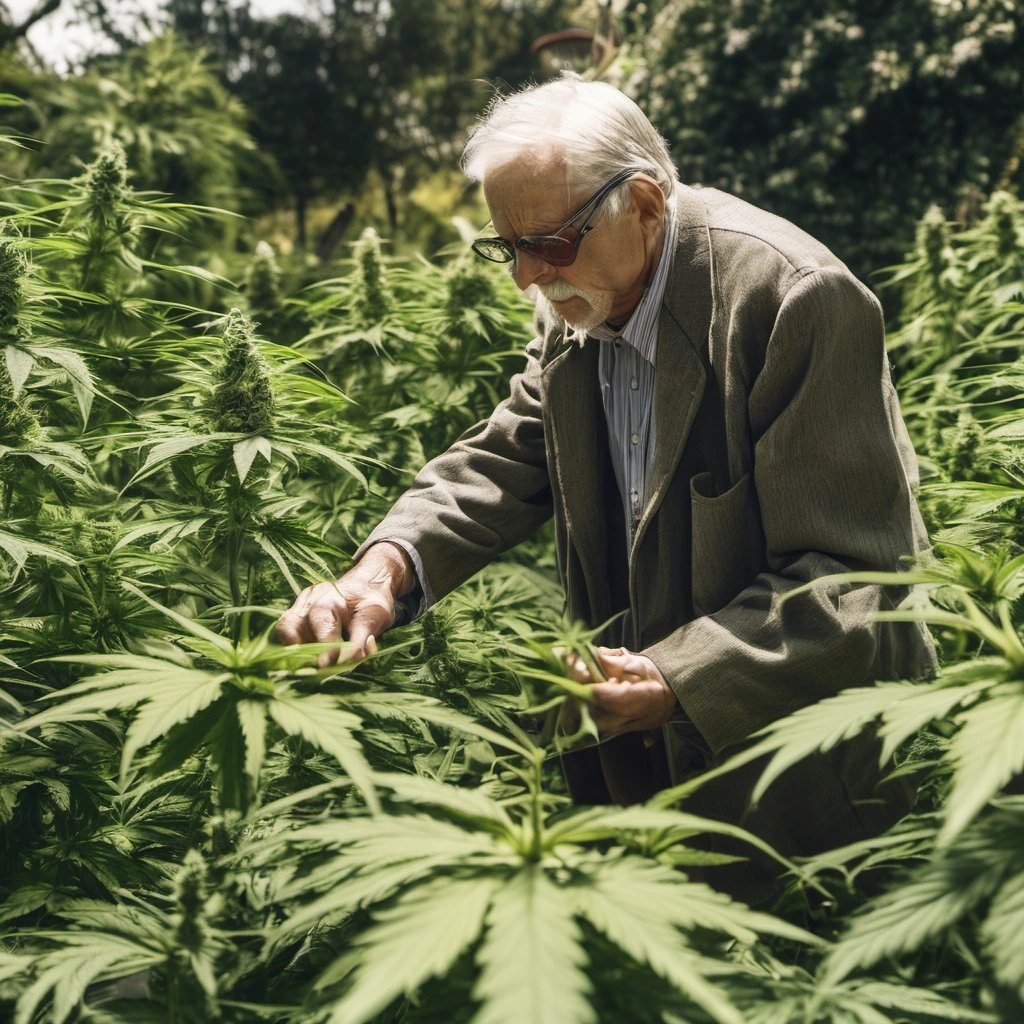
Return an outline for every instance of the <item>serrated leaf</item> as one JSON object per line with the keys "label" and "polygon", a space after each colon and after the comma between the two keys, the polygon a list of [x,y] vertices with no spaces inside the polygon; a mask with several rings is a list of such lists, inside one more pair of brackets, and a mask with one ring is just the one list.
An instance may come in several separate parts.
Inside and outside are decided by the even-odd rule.
{"label": "serrated leaf", "polygon": [[214,441],[230,439],[238,435],[222,433],[201,434],[183,433],[158,443],[151,448],[143,465],[128,482],[122,490],[127,490],[133,485],[153,473],[168,461],[193,449]]}
{"label": "serrated leaf", "polygon": [[135,718],[126,735],[121,758],[121,780],[123,785],[132,761],[139,750],[155,740],[167,734],[171,728],[192,718],[215,701],[221,694],[227,677],[223,675],[210,677],[204,673],[206,680],[187,679],[175,686],[165,686],[153,692]]}
{"label": "serrated leaf", "polygon": [[443,974],[480,933],[490,901],[504,881],[499,877],[461,879],[444,877],[417,887],[405,895],[393,906],[375,913],[373,926],[359,938],[354,984],[340,1001],[332,1007],[330,1024],[362,1024],[385,1008],[401,994],[412,995],[427,979]]}
{"label": "serrated leaf", "polygon": [[859,983],[855,989],[857,996],[869,1004],[898,1010],[904,1013],[957,1022],[978,1022],[982,1024],[999,1024],[993,1014],[959,1005],[937,993],[903,983],[897,984],[869,980]]}
{"label": "serrated leaf", "polygon": [[756,804],[772,782],[788,769],[814,752],[826,752],[863,731],[866,726],[879,717],[891,706],[916,690],[919,684],[904,682],[885,682],[869,686],[847,689],[834,696],[803,708],[763,730],[765,737],[730,762],[740,765],[770,752],[773,756],[759,778],[751,797],[751,803]]}
{"label": "serrated leaf", "polygon": [[99,976],[124,976],[153,965],[162,959],[161,955],[119,936],[92,932],[83,945],[64,946],[37,959],[39,974],[35,981],[17,1000],[14,1020],[16,1024],[30,1024],[38,1007],[48,994],[52,993],[53,1011],[50,1020],[55,1024],[62,1024],[77,1007],[88,985]]}
{"label": "serrated leaf", "polygon": [[830,984],[840,980],[859,968],[869,967],[885,958],[917,950],[926,942],[946,931],[999,884],[990,872],[976,870],[973,860],[966,859],[962,862],[941,859],[925,865],[901,885],[872,904],[859,916],[854,918],[847,932],[839,941],[825,961],[824,982]]}
{"label": "serrated leaf", "polygon": [[567,890],[552,883],[539,864],[526,864],[496,892],[487,919],[487,934],[476,956],[482,970],[472,993],[482,1004],[472,1024],[508,1024],[513,1021],[534,1024],[590,1024],[596,1020],[595,1010],[589,1002],[590,984],[583,967],[586,960],[581,931],[574,918],[575,906]]}
{"label": "serrated leaf", "polygon": [[29,557],[37,557],[67,565],[76,565],[76,559],[62,551],[51,546],[1,530],[0,531],[0,549],[14,562],[16,570],[15,576],[23,569]]}
{"label": "serrated leaf", "polygon": [[222,806],[247,811],[249,802],[248,780],[245,772],[246,746],[239,720],[229,703],[226,709],[209,733],[208,744],[214,766],[217,785]]}
{"label": "serrated leaf", "polygon": [[993,899],[981,929],[981,934],[996,969],[995,973],[999,980],[1017,991],[1019,998],[1024,999],[1024,943],[1020,940],[1024,932],[1024,871],[1009,879],[1002,887]]}
{"label": "serrated leaf", "polygon": [[680,917],[677,905],[687,897],[675,889],[683,882],[679,874],[669,871],[666,878],[657,866],[637,861],[616,864],[611,862],[589,876],[586,883],[572,888],[577,908],[597,929],[638,963],[647,966],[707,1012],[718,1024],[744,1024],[744,1018],[724,991],[702,976],[698,965],[699,959],[683,940],[676,926]]}
{"label": "serrated leaf", "polygon": [[[900,745],[929,723],[945,718],[957,707],[979,696],[984,690],[992,685],[991,679],[963,686],[924,686],[895,703],[883,713],[881,726],[877,732],[883,741],[879,763],[886,764]],[[1004,664],[1000,659],[992,659]]]}
{"label": "serrated leaf", "polygon": [[512,828],[512,821],[503,807],[478,789],[461,788],[423,777],[393,773],[375,775],[376,783],[388,788],[402,799],[417,805],[432,805],[480,827],[489,827],[500,832],[506,832]]}
{"label": "serrated leaf", "polygon": [[944,822],[937,839],[937,846],[947,846],[974,818],[985,805],[1010,779],[1024,770],[1024,693],[1016,685],[1007,690],[989,695],[988,699],[960,715],[963,725],[951,742],[949,755],[955,766],[953,786],[945,807]]}
{"label": "serrated leaf", "polygon": [[219,684],[226,677],[222,674],[218,676],[203,671],[167,666],[163,672],[150,671],[143,682],[139,682],[139,673],[133,669],[116,670],[100,674],[47,696],[59,702],[54,706],[40,712],[17,724],[18,731],[29,731],[54,721],[93,720],[114,709],[131,708],[148,701],[164,689],[197,686],[216,680]]}
{"label": "serrated leaf", "polygon": [[25,350],[8,345],[5,352],[7,367],[16,395],[21,391],[35,363],[33,356]]}
{"label": "serrated leaf", "polygon": [[264,761],[266,750],[265,742],[266,728],[267,702],[245,699],[237,701],[236,710],[245,745],[245,770],[254,787],[258,784],[260,772]]}
{"label": "serrated leaf", "polygon": [[177,623],[188,633],[206,641],[219,651],[229,655],[233,650],[233,646],[229,640],[213,632],[200,624],[161,604],[132,584],[124,582],[123,587]]}
{"label": "serrated leaf", "polygon": [[366,487],[368,483],[364,473],[348,458],[333,449],[315,442],[303,441],[292,441],[293,446],[297,449],[302,450],[328,461],[345,471],[349,475]]}
{"label": "serrated leaf", "polygon": [[239,483],[244,483],[246,479],[257,454],[262,454],[269,464],[272,458],[272,449],[271,442],[264,436],[253,436],[236,443],[232,448],[233,459],[239,478]]}
{"label": "serrated leaf", "polygon": [[324,694],[314,694],[302,697],[281,695],[270,702],[269,711],[274,720],[288,735],[297,735],[336,758],[363,795],[372,811],[379,812],[380,806],[372,780],[372,774],[358,743],[351,734],[362,726],[360,720],[350,713],[342,710],[334,699]]}

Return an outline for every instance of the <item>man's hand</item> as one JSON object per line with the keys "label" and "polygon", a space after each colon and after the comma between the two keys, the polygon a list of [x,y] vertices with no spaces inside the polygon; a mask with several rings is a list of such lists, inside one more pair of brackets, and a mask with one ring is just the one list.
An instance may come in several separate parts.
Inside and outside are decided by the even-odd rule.
{"label": "man's hand", "polygon": [[596,681],[578,655],[569,655],[566,660],[566,669],[570,677],[579,682],[591,684],[592,699],[589,710],[600,732],[604,735],[657,728],[669,721],[678,707],[677,698],[655,664],[647,657],[619,648],[596,647],[599,666],[607,681]]}
{"label": "man's hand", "polygon": [[[302,591],[277,623],[276,632],[281,644],[348,641],[353,645],[349,658],[361,658],[376,651],[376,640],[395,620],[395,600],[412,590],[415,579],[413,568],[406,552],[397,545],[383,542],[372,545],[357,564],[335,583],[319,583]],[[340,648],[322,653],[316,661],[319,668],[338,662]]]}

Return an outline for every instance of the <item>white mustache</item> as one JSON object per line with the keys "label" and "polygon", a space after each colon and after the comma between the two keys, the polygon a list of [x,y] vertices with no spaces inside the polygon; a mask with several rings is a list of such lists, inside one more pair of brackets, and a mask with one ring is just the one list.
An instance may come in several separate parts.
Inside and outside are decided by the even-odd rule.
{"label": "white mustache", "polygon": [[558,280],[542,286],[537,286],[544,297],[550,301],[558,302],[577,297],[581,298],[591,303],[593,297],[588,293],[571,285],[564,281]]}

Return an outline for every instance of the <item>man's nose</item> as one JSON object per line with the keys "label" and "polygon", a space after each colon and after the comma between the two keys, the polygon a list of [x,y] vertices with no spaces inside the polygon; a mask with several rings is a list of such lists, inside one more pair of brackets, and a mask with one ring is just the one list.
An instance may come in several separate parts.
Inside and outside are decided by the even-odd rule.
{"label": "man's nose", "polygon": [[543,284],[553,279],[557,275],[554,267],[537,257],[517,249],[513,273],[514,280],[518,288],[524,291],[531,285],[536,283]]}

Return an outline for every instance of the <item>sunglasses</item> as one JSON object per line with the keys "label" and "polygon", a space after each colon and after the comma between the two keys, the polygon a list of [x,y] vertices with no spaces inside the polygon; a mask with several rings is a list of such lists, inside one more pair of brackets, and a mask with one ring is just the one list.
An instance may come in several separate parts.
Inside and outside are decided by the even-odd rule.
{"label": "sunglasses", "polygon": [[[476,255],[486,260],[499,263],[508,263],[515,260],[517,250],[535,257],[551,265],[560,267],[570,265],[575,261],[582,238],[594,227],[590,222],[603,200],[618,186],[637,174],[651,172],[643,168],[629,168],[618,173],[606,183],[558,229],[552,235],[527,235],[510,242],[500,237],[476,239],[470,246]],[[585,214],[585,219],[578,228],[571,225]]]}

